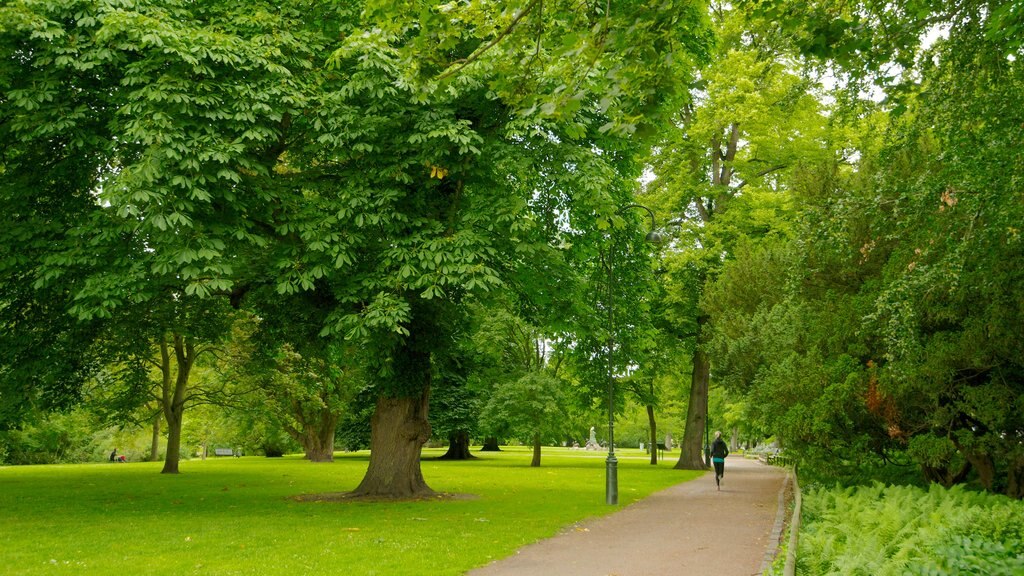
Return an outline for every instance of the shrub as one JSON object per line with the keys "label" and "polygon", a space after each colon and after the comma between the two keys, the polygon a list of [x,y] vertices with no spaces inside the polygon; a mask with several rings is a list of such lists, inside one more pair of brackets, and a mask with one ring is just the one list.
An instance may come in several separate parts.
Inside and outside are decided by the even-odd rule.
{"label": "shrub", "polygon": [[1024,503],[1001,496],[967,491],[959,485],[947,490],[935,484],[928,489],[906,486],[887,486],[877,483],[870,486],[810,490],[805,494],[803,523],[798,550],[801,573],[820,575],[832,574],[881,576],[910,574],[931,575],[958,574],[1022,574],[1024,568]]}

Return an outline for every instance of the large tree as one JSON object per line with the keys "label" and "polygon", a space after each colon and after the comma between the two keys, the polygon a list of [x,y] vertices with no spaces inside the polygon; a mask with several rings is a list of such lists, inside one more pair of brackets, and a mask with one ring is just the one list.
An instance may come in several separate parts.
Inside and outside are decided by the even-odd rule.
{"label": "large tree", "polygon": [[692,369],[687,421],[677,469],[704,469],[703,446],[712,363],[708,353],[710,334],[709,318],[701,297],[738,240],[748,235],[767,235],[786,225],[782,217],[788,202],[778,176],[821,153],[813,139],[823,123],[810,81],[795,65],[791,45],[773,28],[751,26],[742,12],[724,4],[716,4],[712,12],[720,40],[713,61],[702,71],[701,80],[693,85],[694,97],[678,113],[651,161],[656,177],[650,187],[661,199],[661,206],[681,221],[680,239],[665,257],[666,310],[677,325],[676,332],[689,341]]}
{"label": "large tree", "polygon": [[[913,11],[898,10],[903,5],[862,2],[844,17],[866,25],[845,30],[842,39],[884,34],[898,20],[899,46],[885,45],[861,54],[838,54],[838,64],[870,56],[867,72],[849,69],[853,90],[838,96],[834,114],[838,128],[856,136],[838,147],[853,164],[825,163],[794,187],[804,204],[796,241],[748,255],[730,274],[732,286],[757,285],[745,278],[767,273],[775,279],[759,298],[749,291],[746,305],[722,316],[757,333],[751,337],[732,330],[718,348],[735,360],[727,370],[752,382],[753,407],[808,461],[838,463],[915,462],[926,479],[948,485],[974,478],[983,488],[1022,497],[1021,402],[1021,244],[1020,147],[1007,144],[1022,140],[1020,37],[1006,32],[1008,23],[1019,17],[1019,9],[1008,4],[921,4]],[[882,103],[859,100],[859,87],[871,80],[886,88],[889,98]],[[922,52],[919,31],[942,22],[949,35]],[[905,66],[899,78],[887,76],[883,64],[894,61]],[[816,30],[812,21],[799,30]]]}
{"label": "large tree", "polygon": [[[70,192],[49,184],[57,168],[43,164],[39,186],[27,179],[29,164],[5,162],[5,171],[19,174],[18,197],[60,198],[70,193],[83,201],[60,212],[61,221],[78,221],[73,245],[21,267],[52,286],[66,267],[84,268],[85,281],[71,295],[71,313],[82,319],[103,318],[121,305],[154,297],[154,276],[179,278],[187,295],[228,297],[241,307],[250,291],[267,285],[283,294],[310,292],[332,309],[319,326],[323,335],[339,335],[366,348],[379,394],[373,425],[371,462],[358,494],[407,497],[430,492],[419,470],[419,448],[427,438],[432,351],[446,339],[446,329],[464,294],[498,287],[513,269],[530,265],[530,246],[545,240],[545,229],[530,203],[540,195],[558,195],[576,210],[571,226],[585,226],[589,214],[614,211],[607,191],[624,188],[622,177],[634,175],[623,139],[646,128],[685,71],[704,55],[708,41],[703,4],[696,2],[601,4],[526,1],[511,4],[370,2],[95,2],[39,3],[22,0],[0,7],[4,117],[0,123],[6,155],[88,159]],[[144,239],[145,260],[95,258],[125,238]],[[38,241],[34,231],[21,227],[26,242]]]}

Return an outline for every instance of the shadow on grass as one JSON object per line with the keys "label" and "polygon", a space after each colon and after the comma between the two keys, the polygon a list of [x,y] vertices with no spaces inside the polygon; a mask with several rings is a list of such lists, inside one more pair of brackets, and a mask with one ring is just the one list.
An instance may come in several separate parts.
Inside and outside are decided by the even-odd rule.
{"label": "shadow on grass", "polygon": [[302,494],[289,497],[289,499],[299,502],[334,502],[341,503],[348,502],[371,503],[426,502],[461,501],[470,501],[479,499],[479,495],[437,492],[431,494],[404,498],[390,498],[378,496],[372,496],[358,495],[352,492],[328,492],[330,493]]}

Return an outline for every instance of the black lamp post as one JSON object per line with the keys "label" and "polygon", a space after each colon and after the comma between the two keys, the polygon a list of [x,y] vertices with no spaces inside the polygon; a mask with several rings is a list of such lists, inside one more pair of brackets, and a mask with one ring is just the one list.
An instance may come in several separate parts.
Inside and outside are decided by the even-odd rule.
{"label": "black lamp post", "polygon": [[[607,358],[608,364],[608,453],[606,460],[606,504],[617,505],[618,501],[617,460],[614,451],[614,398],[615,388],[613,355],[615,342],[614,331],[613,298],[614,289],[613,266],[612,258],[614,253],[614,246],[609,251],[605,264],[608,277],[608,296],[607,300],[608,322]],[[651,218],[651,229],[645,237],[646,241],[653,244],[661,244],[664,238],[656,229],[656,222],[654,212],[645,206],[638,204],[630,204],[618,210],[615,214],[622,214],[626,209],[637,208],[645,210]]]}

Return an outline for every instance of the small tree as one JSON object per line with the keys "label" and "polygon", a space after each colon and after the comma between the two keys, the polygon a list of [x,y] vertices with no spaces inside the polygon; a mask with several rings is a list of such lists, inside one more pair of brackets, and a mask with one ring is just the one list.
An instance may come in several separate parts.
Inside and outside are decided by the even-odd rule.
{"label": "small tree", "polygon": [[545,371],[533,371],[497,387],[481,412],[480,424],[483,429],[491,431],[499,435],[503,434],[530,439],[533,449],[532,467],[541,466],[541,442],[547,436],[558,436],[565,432],[562,425],[566,416],[566,396],[564,392],[565,385],[560,379]]}

